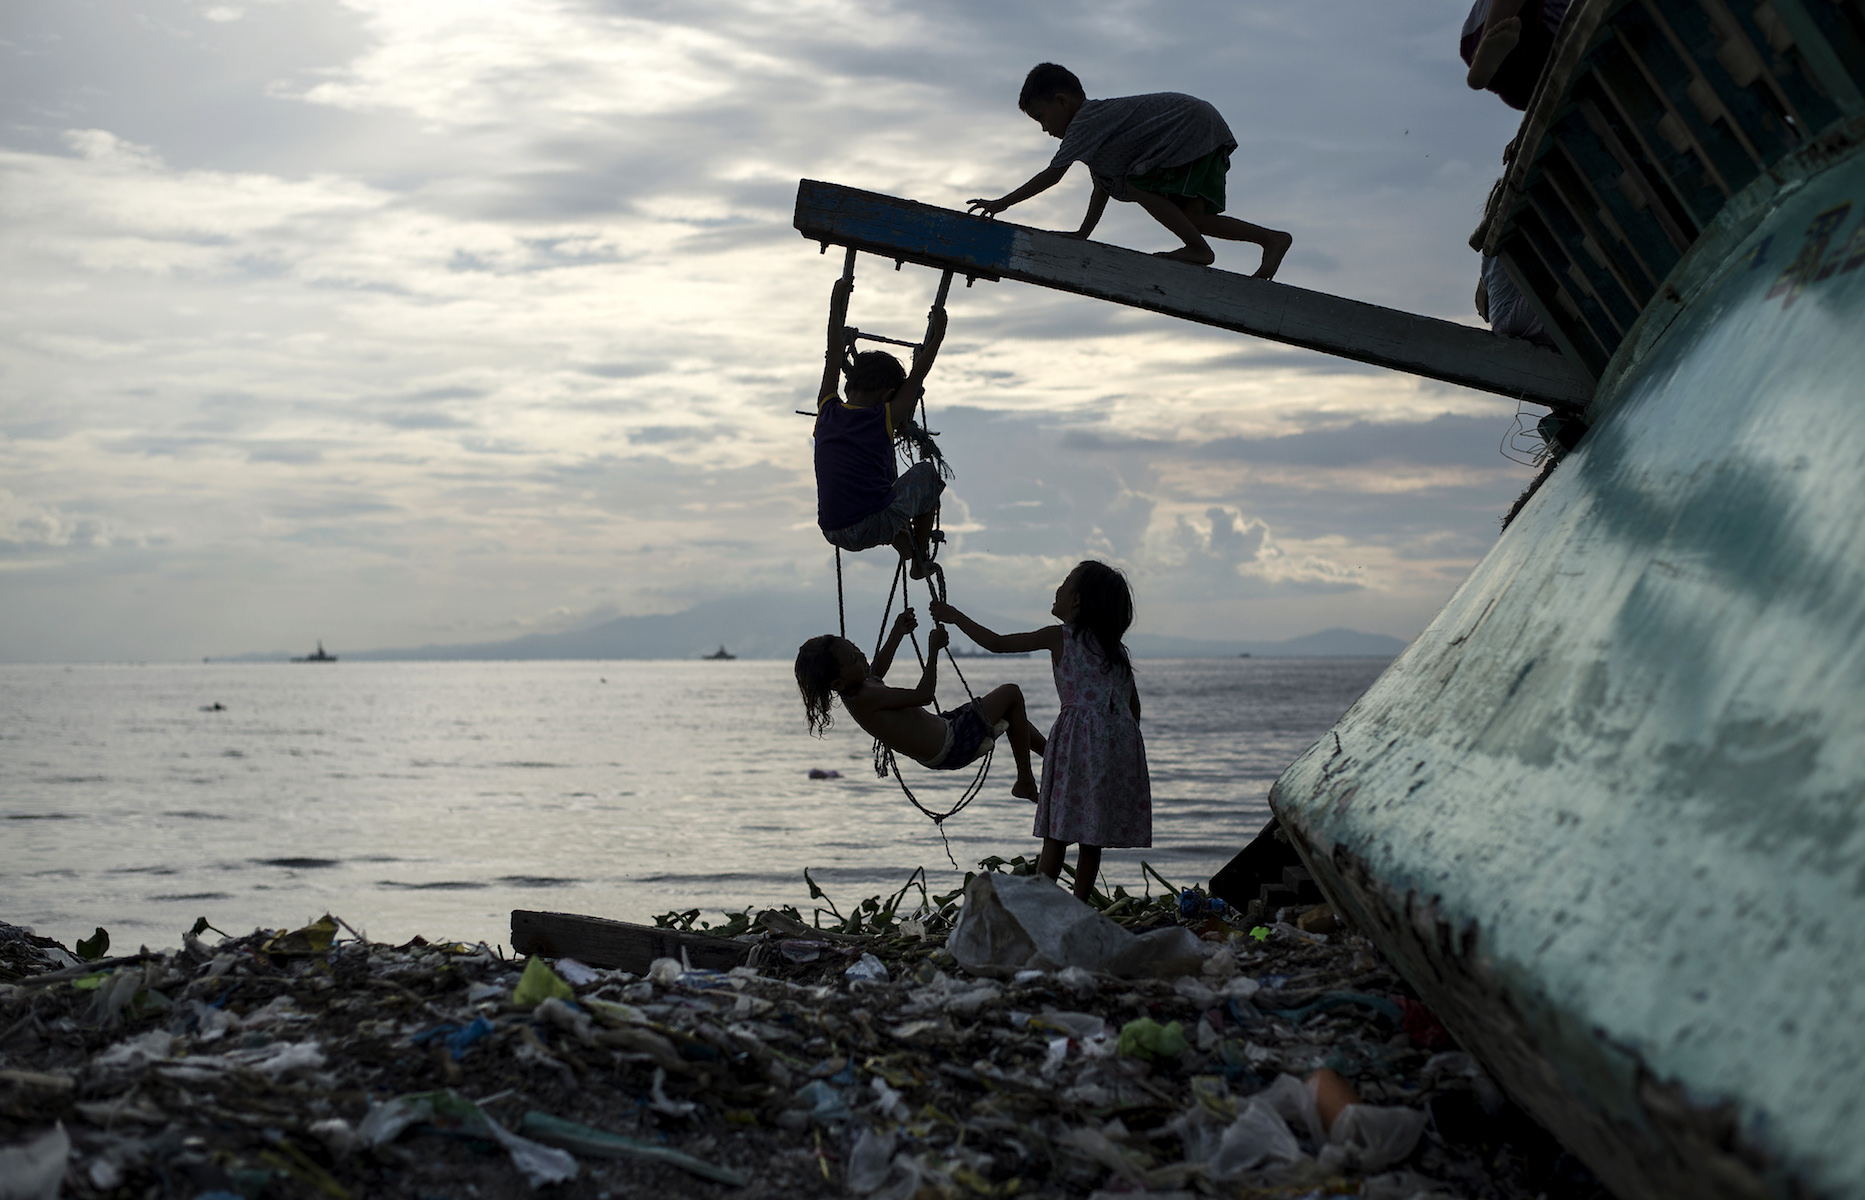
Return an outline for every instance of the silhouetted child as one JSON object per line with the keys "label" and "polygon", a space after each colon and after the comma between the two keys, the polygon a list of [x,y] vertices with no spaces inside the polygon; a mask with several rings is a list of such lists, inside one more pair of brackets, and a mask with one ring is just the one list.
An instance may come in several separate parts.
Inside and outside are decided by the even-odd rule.
{"label": "silhouetted child", "polygon": [[857,354],[848,367],[844,399],[836,395],[844,350],[842,320],[852,282],[842,278],[833,289],[827,361],[819,395],[814,433],[814,461],[818,490],[818,523],[827,542],[853,552],[889,543],[913,564],[911,575],[919,579],[927,573],[933,527],[944,483],[934,462],[921,460],[902,474],[897,471],[894,444],[899,432],[907,427],[943,337],[947,320],[942,307],[930,312],[926,339],[909,374],[892,355],[877,350]]}
{"label": "silhouetted child", "polygon": [[1039,794],[1030,761],[1031,752],[1043,753],[1045,739],[1028,722],[1022,690],[1008,683],[958,708],[937,714],[927,710],[935,699],[938,654],[950,638],[945,628],[935,628],[928,638],[929,654],[918,685],[910,690],[886,686],[883,679],[903,638],[918,625],[912,609],[901,612],[872,665],[854,642],[830,634],[812,638],[800,647],[794,670],[811,731],[819,735],[832,725],[832,696],[839,697],[845,709],[863,729],[890,749],[934,770],[957,770],[973,763],[993,739],[997,724],[1005,721],[1017,769],[1012,795],[1033,801]]}
{"label": "silhouetted child", "polygon": [[1019,108],[1062,143],[1050,165],[1016,190],[995,200],[972,199],[968,209],[992,216],[1061,182],[1073,161],[1087,164],[1095,187],[1081,227],[1069,236],[1087,239],[1099,222],[1108,199],[1136,202],[1185,244],[1160,256],[1199,265],[1211,264],[1216,257],[1205,236],[1258,244],[1264,253],[1255,277],[1272,279],[1292,242],[1291,235],[1225,216],[1225,177],[1237,142],[1212,104],[1184,94],[1162,93],[1088,101],[1077,77],[1061,65],[1043,62],[1028,73],[1019,97]]}
{"label": "silhouetted child", "polygon": [[984,650],[1003,654],[1049,650],[1061,709],[1047,741],[1034,833],[1043,839],[1038,869],[1058,879],[1068,843],[1079,844],[1073,893],[1086,902],[1094,889],[1103,847],[1147,847],[1151,836],[1150,781],[1139,723],[1141,708],[1129,656],[1121,640],[1133,619],[1132,594],[1125,578],[1112,566],[1092,560],[1079,563],[1056,590],[1052,613],[1063,623],[1026,633],[996,634],[947,604],[934,602],[929,609],[935,620],[955,624]]}

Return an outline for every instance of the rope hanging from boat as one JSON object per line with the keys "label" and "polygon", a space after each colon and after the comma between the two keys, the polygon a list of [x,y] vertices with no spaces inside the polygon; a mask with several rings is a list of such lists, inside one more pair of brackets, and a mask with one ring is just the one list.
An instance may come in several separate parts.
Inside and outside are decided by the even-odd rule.
{"label": "rope hanging from boat", "polygon": [[[940,813],[924,805],[902,775],[893,751],[877,739],[874,744],[873,760],[877,778],[891,773],[912,805],[936,824],[949,861],[957,868],[943,824],[981,795],[994,753],[998,732],[995,728],[975,762],[979,763],[977,772],[952,806]],[[930,428],[924,388],[917,399],[918,420],[908,419],[894,433],[908,459],[933,463],[942,480],[951,480],[953,473]],[[911,348],[916,366],[925,345],[865,332],[843,323],[840,336],[829,352],[845,375],[852,362],[858,341],[866,340]],[[935,559],[944,539],[939,506],[935,506],[926,564],[929,599],[943,602],[947,594],[943,568]],[[897,594],[907,604],[908,561],[902,558],[893,575],[873,654],[878,658]],[[841,549],[835,548],[838,619],[841,637],[847,638],[847,619]],[[953,277],[952,270],[943,271],[932,308],[936,310],[944,308]],[[945,653],[971,704],[978,701],[948,645]],[[841,280],[852,286],[857,250],[847,248]],[[923,673],[926,657],[915,634],[908,635]],[[830,318],[832,323],[847,315],[832,300]]]}
{"label": "rope hanging from boat", "polygon": [[[955,869],[959,869],[950,847],[943,823],[964,809],[982,793],[994,755],[998,732],[994,727],[983,748],[975,759],[978,769],[955,803],[943,812],[935,812],[920,801],[900,771],[894,752],[878,739],[874,742],[873,759],[877,777],[885,778],[890,772],[911,804],[934,823],[940,833],[946,854]],[[906,594],[907,565],[904,559],[895,570],[874,651],[877,656],[884,639],[895,595],[900,594],[904,603],[909,598]],[[934,563],[926,578],[929,600],[944,601],[946,592],[943,570]],[[979,703],[948,644],[944,651],[971,704]],[[908,634],[922,672],[926,661],[915,633]]]}

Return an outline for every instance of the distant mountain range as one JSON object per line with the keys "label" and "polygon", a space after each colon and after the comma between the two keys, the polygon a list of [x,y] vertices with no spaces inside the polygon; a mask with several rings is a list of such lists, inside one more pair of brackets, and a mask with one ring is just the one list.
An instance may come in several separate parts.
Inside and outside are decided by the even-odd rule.
{"label": "distant mountain range", "polygon": [[[739,658],[792,658],[801,642],[816,634],[836,631],[833,604],[820,596],[763,594],[708,601],[677,613],[615,618],[583,629],[469,644],[431,644],[412,648],[336,651],[341,661],[384,661],[630,659],[695,659],[723,645]],[[1191,657],[1393,657],[1407,645],[1398,638],[1337,628],[1277,642],[1190,639],[1145,633],[1130,634],[1126,642],[1134,656],[1152,658]],[[980,612],[976,618],[1000,630],[1028,627],[1029,621]],[[214,661],[279,661],[293,656],[283,651],[215,657]],[[850,633],[862,645],[871,645],[880,629],[867,627],[873,614],[864,613],[862,625]],[[954,649],[972,649],[969,639],[955,634]]]}

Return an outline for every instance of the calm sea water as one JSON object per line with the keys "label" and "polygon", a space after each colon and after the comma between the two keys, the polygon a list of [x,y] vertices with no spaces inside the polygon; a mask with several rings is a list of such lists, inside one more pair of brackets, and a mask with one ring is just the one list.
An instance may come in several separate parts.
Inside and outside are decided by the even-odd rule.
{"label": "calm sea water", "polygon": [[[921,865],[939,891],[959,884],[935,828],[869,767],[870,742],[845,717],[824,741],[809,737],[787,662],[602,662],[72,665],[0,665],[0,918],[70,941],[103,924],[118,947],[173,945],[199,915],[228,932],[302,923],[329,909],[375,938],[508,939],[510,908],[568,911],[639,920],[672,909],[809,904],[804,867],[842,907],[899,885]],[[1108,851],[1102,872],[1109,882],[1137,886],[1142,858],[1179,885],[1204,881],[1261,827],[1269,783],[1370,685],[1387,660],[1142,660],[1139,665],[1154,801],[1154,847]],[[1011,798],[1008,763],[997,764],[983,797],[946,825],[953,856],[966,868],[987,855],[1035,854],[1031,804]],[[1057,706],[1046,657],[965,661],[973,688],[1018,681],[1045,729]],[[946,807],[971,773],[932,773],[907,765],[908,779],[930,807]],[[811,767],[840,770],[843,779],[810,781]],[[963,695],[944,672],[941,700]]]}

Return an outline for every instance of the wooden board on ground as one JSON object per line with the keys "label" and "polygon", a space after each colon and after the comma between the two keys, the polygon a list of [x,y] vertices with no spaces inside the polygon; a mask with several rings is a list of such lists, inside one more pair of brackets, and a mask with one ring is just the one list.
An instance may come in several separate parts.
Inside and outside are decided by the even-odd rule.
{"label": "wooden board on ground", "polygon": [[554,958],[569,957],[591,966],[645,974],[656,958],[682,959],[682,950],[692,968],[724,970],[744,964],[750,947],[733,940],[584,915],[518,910],[511,910],[511,944],[516,953]]}

